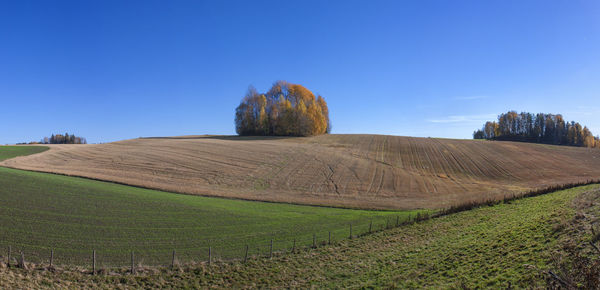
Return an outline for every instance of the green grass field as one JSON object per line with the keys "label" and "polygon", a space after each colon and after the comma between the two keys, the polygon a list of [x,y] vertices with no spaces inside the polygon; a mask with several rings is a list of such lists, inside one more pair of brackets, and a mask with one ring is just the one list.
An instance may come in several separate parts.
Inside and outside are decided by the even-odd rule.
{"label": "green grass field", "polygon": [[[13,252],[23,251],[29,261],[38,262],[47,261],[52,248],[56,264],[89,265],[92,250],[96,250],[99,267],[128,265],[130,252],[134,250],[138,261],[146,265],[166,265],[171,263],[171,254],[175,249],[178,260],[183,262],[204,260],[208,259],[208,248],[211,247],[213,258],[230,259],[244,257],[245,246],[249,244],[249,255],[268,255],[272,238],[274,251],[290,250],[295,238],[298,247],[311,245],[315,233],[319,243],[327,240],[331,230],[333,241],[349,237],[349,225],[353,223],[353,235],[366,232],[372,219],[374,229],[380,228],[386,224],[395,225],[397,219],[402,222],[410,215],[415,216],[417,212],[368,211],[234,200],[193,196],[169,193],[80,178],[0,168],[0,255],[6,255],[8,245],[12,246]],[[15,150],[10,153],[1,153],[2,156],[15,155]],[[23,150],[21,154],[35,151]],[[30,150],[36,147],[22,147]]]}
{"label": "green grass field", "polygon": [[[238,262],[218,263],[212,265],[198,264],[184,266],[183,271],[173,271],[167,268],[141,270],[137,275],[130,275],[125,270],[93,276],[78,269],[65,269],[54,272],[43,270],[1,269],[0,284],[16,287],[52,288],[59,287],[156,288],[160,287],[189,288],[243,288],[251,286],[258,288],[417,288],[435,289],[462,288],[545,288],[547,284],[545,270],[557,270],[558,265],[551,258],[561,255],[565,239],[572,240],[578,245],[586,245],[590,235],[575,234],[573,230],[581,227],[582,215],[575,215],[577,207],[589,207],[594,205],[600,190],[600,185],[591,185],[476,209],[376,233],[351,240],[344,240],[335,245],[302,250],[294,254],[277,255],[272,259],[254,258],[245,263]],[[582,195],[595,198],[579,199]],[[593,215],[587,223],[593,222]]]}
{"label": "green grass field", "polygon": [[0,146],[0,161],[1,161],[19,156],[32,155],[30,154],[40,153],[45,151],[50,148],[43,146]]}
{"label": "green grass field", "polygon": [[[340,245],[303,252],[291,257],[280,257],[276,260],[255,260],[247,265],[228,265],[215,269],[205,269],[198,274],[192,270],[184,276],[164,276],[166,285],[175,285],[196,287],[217,286],[237,288],[246,285],[268,286],[278,288],[294,285],[301,288],[315,287],[320,288],[429,288],[434,289],[457,288],[506,288],[510,286],[518,288],[543,288],[546,284],[542,270],[555,269],[551,260],[554,252],[561,249],[560,238],[570,233],[562,230],[563,225],[574,219],[575,213],[572,202],[575,198],[584,193],[599,194],[600,185],[590,185],[492,206],[483,207],[365,236],[359,239],[342,241]],[[149,280],[157,284],[161,281],[150,276]],[[112,281],[109,276],[103,281]]]}

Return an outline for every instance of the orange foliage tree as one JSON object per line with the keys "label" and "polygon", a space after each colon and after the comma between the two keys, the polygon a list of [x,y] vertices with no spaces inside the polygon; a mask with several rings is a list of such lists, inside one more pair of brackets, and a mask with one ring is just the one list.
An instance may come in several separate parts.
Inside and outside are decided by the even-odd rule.
{"label": "orange foliage tree", "polygon": [[327,104],[322,96],[315,96],[312,92],[301,85],[293,84],[283,81],[276,81],[267,93],[259,93],[255,88],[250,87],[235,112],[235,119],[236,131],[239,135],[284,136],[310,136],[330,133],[331,126]]}

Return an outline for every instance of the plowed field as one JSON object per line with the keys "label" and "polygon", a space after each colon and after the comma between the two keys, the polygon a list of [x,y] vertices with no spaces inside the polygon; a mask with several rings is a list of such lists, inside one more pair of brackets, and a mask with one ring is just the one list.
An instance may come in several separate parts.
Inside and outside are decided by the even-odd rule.
{"label": "plowed field", "polygon": [[160,138],[143,138],[98,145],[55,145],[43,153],[6,160],[0,165],[15,168],[79,176],[181,193],[268,201],[363,208],[393,209],[438,208],[469,201],[496,198],[530,189],[552,185],[600,178],[600,150],[583,148],[523,143],[403,137],[378,135],[325,135],[308,138],[294,138],[195,136]]}

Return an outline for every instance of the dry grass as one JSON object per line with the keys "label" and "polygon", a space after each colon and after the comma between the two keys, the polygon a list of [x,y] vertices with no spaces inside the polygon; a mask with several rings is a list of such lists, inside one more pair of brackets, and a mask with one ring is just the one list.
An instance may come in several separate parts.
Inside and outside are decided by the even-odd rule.
{"label": "dry grass", "polygon": [[499,198],[531,189],[600,178],[600,150],[523,143],[402,137],[378,135],[325,135],[316,137],[304,138],[201,136],[137,139],[97,145],[56,145],[44,153],[16,158],[2,162],[2,166],[86,177],[175,192],[256,200],[364,208],[393,209],[433,208],[448,207],[455,204]]}

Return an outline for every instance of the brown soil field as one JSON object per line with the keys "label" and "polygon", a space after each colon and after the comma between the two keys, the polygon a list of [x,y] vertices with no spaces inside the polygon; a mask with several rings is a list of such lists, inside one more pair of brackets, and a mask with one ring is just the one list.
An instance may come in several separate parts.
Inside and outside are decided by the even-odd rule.
{"label": "brown soil field", "polygon": [[316,137],[298,138],[211,136],[192,136],[157,138],[142,138],[97,145],[50,145],[51,149],[43,153],[6,160],[0,164],[7,167],[85,177],[180,193],[277,202],[375,209],[395,209],[440,208],[471,201],[494,199],[536,188],[600,178],[600,150],[584,148],[524,143],[404,137],[379,135],[325,135]]}

